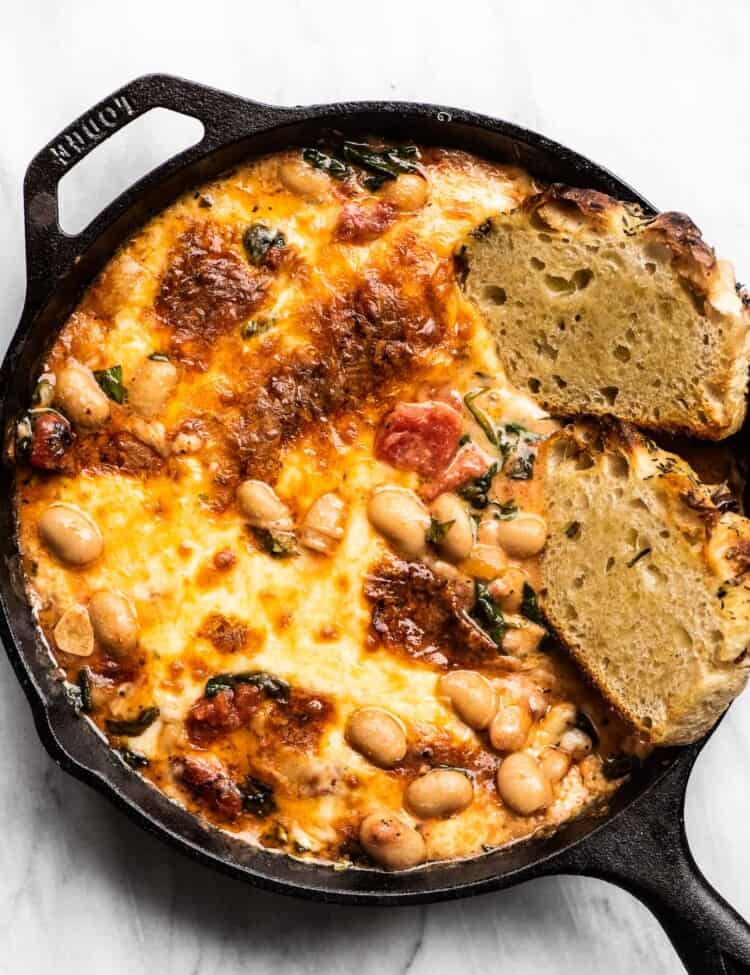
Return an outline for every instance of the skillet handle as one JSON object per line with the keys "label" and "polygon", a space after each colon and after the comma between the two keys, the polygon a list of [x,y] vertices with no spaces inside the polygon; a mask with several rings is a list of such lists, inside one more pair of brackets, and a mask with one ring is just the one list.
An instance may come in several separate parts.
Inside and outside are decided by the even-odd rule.
{"label": "skillet handle", "polygon": [[200,142],[174,157],[163,166],[165,177],[184,164],[227,142],[227,131],[239,138],[275,126],[293,113],[289,110],[247,100],[173,76],[154,74],[138,77],[98,103],[65,128],[36,155],[28,167],[24,182],[24,199],[28,289],[42,290],[68,268],[78,253],[83,234],[67,235],[59,225],[58,185],[62,177],[99,145],[132,121],[155,107],[167,108],[198,119],[204,125],[204,135]]}
{"label": "skillet handle", "polygon": [[597,877],[615,883],[639,898],[658,919],[690,975],[750,975],[750,926],[707,881],[693,859],[686,837],[684,818],[684,797],[689,774],[700,749],[700,745],[685,749],[661,781],[616,817],[616,825],[596,831],[566,853],[570,863],[562,871]]}

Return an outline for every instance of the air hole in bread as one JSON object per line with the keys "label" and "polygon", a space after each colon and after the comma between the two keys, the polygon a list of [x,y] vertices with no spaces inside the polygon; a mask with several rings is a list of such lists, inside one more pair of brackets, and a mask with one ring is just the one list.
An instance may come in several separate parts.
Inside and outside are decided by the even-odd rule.
{"label": "air hole in bread", "polygon": [[627,460],[620,454],[610,454],[604,456],[603,461],[607,471],[610,476],[621,479],[627,479],[629,475],[629,466]]}
{"label": "air hole in bread", "polygon": [[528,381],[528,386],[530,390],[533,394],[538,394],[541,388],[541,384],[540,380],[534,377],[530,377]]}
{"label": "air hole in bread", "polygon": [[613,355],[617,360],[623,363],[627,363],[631,357],[631,353],[628,347],[622,345],[618,345],[614,347]]}
{"label": "air hole in bread", "polygon": [[646,262],[644,266],[647,273],[653,275],[656,270],[656,264],[652,262]]}
{"label": "air hole in bread", "polygon": [[483,290],[483,294],[486,299],[492,303],[499,306],[505,304],[507,297],[506,291],[502,287],[494,285],[488,285]]}
{"label": "air hole in bread", "polygon": [[556,374],[553,374],[553,379],[557,385],[561,389],[565,389],[568,384],[563,378]]}
{"label": "air hole in bread", "polygon": [[578,290],[584,290],[592,280],[594,276],[593,272],[587,268],[575,270],[572,279],[573,283]]}
{"label": "air hole in bread", "polygon": [[586,452],[581,452],[576,459],[575,468],[580,471],[589,469],[594,466],[594,461],[590,454]]}
{"label": "air hole in bread", "polygon": [[573,280],[570,280],[558,275],[545,274],[544,280],[548,290],[556,294],[571,294],[576,290],[576,286]]}
{"label": "air hole in bread", "polygon": [[600,392],[610,406],[614,406],[618,395],[619,395],[619,387],[614,386],[601,387]]}
{"label": "air hole in bread", "polygon": [[576,588],[582,588],[584,584],[585,580],[585,574],[580,575],[575,577],[573,581]]}
{"label": "air hole in bread", "polygon": [[615,564],[615,558],[611,556],[607,560],[606,566],[605,568],[607,572],[611,571]]}
{"label": "air hole in bread", "polygon": [[537,270],[542,270],[546,267],[545,262],[535,257],[531,257],[530,261],[531,267]]}
{"label": "air hole in bread", "polygon": [[573,620],[578,620],[578,614],[575,608],[571,603],[568,602],[564,604],[564,612],[568,619]]}

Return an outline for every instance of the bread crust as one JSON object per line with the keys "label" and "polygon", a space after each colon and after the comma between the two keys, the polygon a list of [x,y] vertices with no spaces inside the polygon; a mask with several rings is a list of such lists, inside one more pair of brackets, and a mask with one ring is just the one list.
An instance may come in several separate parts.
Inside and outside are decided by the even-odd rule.
{"label": "bread crust", "polygon": [[[712,500],[712,488],[700,482],[690,467],[675,455],[661,450],[631,425],[608,418],[602,421],[583,421],[564,428],[542,445],[539,460],[550,517],[550,539],[542,561],[543,585],[539,601],[559,639],[601,692],[644,738],[656,745],[677,745],[695,741],[709,731],[746,682],[750,663],[746,650],[750,637],[750,521],[734,512],[722,511]],[[572,545],[561,543],[565,530],[558,514],[573,495],[570,478],[580,483],[597,479],[610,488],[619,477],[627,503],[645,505],[642,498],[653,498],[663,532],[675,536],[675,568],[670,577],[668,558],[655,548],[655,576],[664,590],[660,593],[665,616],[670,613],[682,571],[701,577],[706,604],[712,608],[709,629],[714,638],[712,644],[704,643],[696,621],[681,618],[676,622],[692,636],[689,647],[650,646],[650,653],[616,633],[601,642],[584,639],[565,612],[565,605],[576,605],[575,584],[561,593],[567,560],[578,557],[589,575],[599,573],[591,589],[605,601],[600,612],[606,615],[606,599],[622,599],[616,574],[589,557],[597,539],[584,539],[585,550],[574,557]],[[653,578],[632,573],[627,582],[634,588],[633,613],[637,615],[648,603],[639,599],[637,588]],[[586,523],[586,512],[573,508],[564,517]],[[661,632],[655,621],[644,616],[639,622],[649,632]],[[612,552],[617,551],[618,524],[610,525]],[[645,549],[628,563],[632,567],[642,559]],[[617,466],[618,475],[607,472]],[[618,675],[628,673],[625,682]]]}
{"label": "bread crust", "polygon": [[[497,215],[472,234],[460,250],[467,293],[477,302],[498,338],[506,370],[514,384],[530,388],[553,414],[566,417],[614,414],[641,427],[717,440],[736,432],[744,419],[748,366],[750,362],[750,314],[746,292],[737,286],[731,264],[718,258],[691,219],[683,213],[665,212],[654,216],[599,192],[555,183],[527,199],[510,212]],[[681,377],[680,348],[696,363],[695,376]],[[674,362],[659,363],[654,348],[660,346],[675,349]],[[577,357],[575,346],[587,348],[587,366]],[[519,273],[518,264],[530,261],[533,269]],[[632,346],[621,337],[636,329]],[[611,299],[622,292],[621,308]],[[646,363],[640,371],[634,366],[641,357]],[[523,347],[535,338],[537,350]],[[574,271],[576,259],[586,270]],[[613,274],[613,261],[621,268]]]}

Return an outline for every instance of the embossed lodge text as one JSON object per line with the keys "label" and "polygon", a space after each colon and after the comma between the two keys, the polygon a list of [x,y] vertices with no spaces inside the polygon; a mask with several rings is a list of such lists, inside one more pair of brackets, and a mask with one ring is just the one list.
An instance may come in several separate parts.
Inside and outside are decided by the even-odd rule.
{"label": "embossed lodge text", "polygon": [[71,162],[104,137],[107,132],[116,129],[127,119],[133,116],[135,112],[133,105],[124,95],[120,95],[81,121],[75,128],[71,128],[50,151],[56,161],[64,166],[68,166]]}

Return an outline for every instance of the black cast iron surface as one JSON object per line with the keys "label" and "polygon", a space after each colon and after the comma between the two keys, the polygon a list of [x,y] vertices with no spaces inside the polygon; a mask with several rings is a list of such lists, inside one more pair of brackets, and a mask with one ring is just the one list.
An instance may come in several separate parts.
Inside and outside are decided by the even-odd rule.
{"label": "black cast iron surface", "polygon": [[[28,168],[24,188],[28,291],[23,315],[0,372],[0,413],[5,433],[28,400],[37,366],[80,294],[125,237],[189,186],[202,182],[248,156],[315,141],[325,129],[408,137],[422,143],[455,147],[525,167],[538,177],[597,189],[652,209],[636,192],[606,170],[562,146],[519,127],[462,110],[419,104],[379,102],[284,108],[260,104],[170,76],[154,75],[136,79],[83,114],[38,154]],[[703,744],[656,754],[637,777],[618,792],[606,817],[569,823],[554,835],[463,862],[436,864],[394,875],[370,868],[338,871],[252,848],[198,821],[136,775],[119,759],[88,721],[74,714],[24,595],[12,508],[13,470],[5,464],[0,470],[0,636],[29,701],[41,740],[54,759],[67,771],[98,789],[144,827],[203,862],[263,888],[324,901],[395,904],[436,901],[499,889],[539,876],[568,873],[595,876],[623,886],[646,903],[662,923],[689,971],[695,975],[750,973],[750,928],[704,880],[688,849],[684,828],[684,795],[690,771]],[[62,176],[101,142],[131,120],[158,106],[199,118],[205,129],[204,139],[134,184],[77,236],[64,235],[58,223],[57,185]]]}

